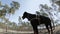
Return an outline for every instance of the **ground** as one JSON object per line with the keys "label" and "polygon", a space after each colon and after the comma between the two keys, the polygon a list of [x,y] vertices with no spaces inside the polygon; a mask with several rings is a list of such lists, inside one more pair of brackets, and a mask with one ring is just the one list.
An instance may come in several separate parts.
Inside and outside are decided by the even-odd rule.
{"label": "ground", "polygon": [[[7,34],[33,34],[33,31],[20,31],[8,30]],[[56,26],[54,32],[54,34],[60,34],[60,26]],[[42,29],[44,30],[38,30],[40,31],[39,34],[47,34],[47,30],[45,29],[46,30]],[[0,29],[0,34],[6,34],[6,30],[4,29]]]}

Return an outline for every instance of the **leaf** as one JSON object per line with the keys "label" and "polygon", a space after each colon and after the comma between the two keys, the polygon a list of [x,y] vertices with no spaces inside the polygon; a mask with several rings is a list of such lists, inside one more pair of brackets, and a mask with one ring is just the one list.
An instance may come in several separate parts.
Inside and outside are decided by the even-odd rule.
{"label": "leaf", "polygon": [[0,2],[0,8],[2,5],[0,0]]}
{"label": "leaf", "polygon": [[48,9],[48,7],[46,3],[44,6],[45,9]]}
{"label": "leaf", "polygon": [[41,7],[40,11],[44,11]]}
{"label": "leaf", "polygon": [[55,3],[60,6],[60,1],[56,1]]}
{"label": "leaf", "polygon": [[4,6],[5,9],[9,9],[10,8],[6,3]]}
{"label": "leaf", "polygon": [[20,5],[18,2],[12,1],[11,6],[15,8],[16,9],[17,9],[21,6]]}
{"label": "leaf", "polygon": [[9,13],[14,14],[15,10],[13,7],[11,9],[10,7]]}

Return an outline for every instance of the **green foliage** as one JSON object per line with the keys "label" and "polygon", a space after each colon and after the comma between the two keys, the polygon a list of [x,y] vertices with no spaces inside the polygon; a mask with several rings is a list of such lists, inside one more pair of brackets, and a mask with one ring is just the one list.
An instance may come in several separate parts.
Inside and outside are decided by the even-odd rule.
{"label": "green foliage", "polygon": [[58,1],[54,3],[58,4],[56,5],[60,5],[60,1]]}
{"label": "green foliage", "polygon": [[0,7],[2,5],[0,0]]}
{"label": "green foliage", "polygon": [[3,16],[7,15],[6,14],[6,10],[2,9],[1,11],[0,9],[0,17]]}
{"label": "green foliage", "polygon": [[42,8],[46,10],[47,8],[47,10],[51,10],[53,8],[51,7],[50,7],[46,4],[42,5],[44,4],[40,4],[41,8],[42,6],[41,10]]}
{"label": "green foliage", "polygon": [[12,1],[11,6],[15,8],[16,9],[17,9],[21,6],[20,5],[18,2]]}
{"label": "green foliage", "polygon": [[[19,9],[20,5],[18,2],[12,1],[12,3],[10,3],[11,5],[10,6],[7,4],[3,5],[0,0],[0,8],[2,8],[0,11],[0,18],[1,16],[6,16],[6,14],[14,14],[17,9]],[[3,7],[3,8],[2,7]]]}
{"label": "green foliage", "polygon": [[15,10],[13,7],[11,9],[10,7],[9,13],[14,14]]}
{"label": "green foliage", "polygon": [[12,1],[13,2],[9,4],[13,4],[9,6],[8,4],[3,5],[0,0],[0,9],[1,7],[0,12],[0,18],[2,18],[4,22],[4,26],[3,24],[1,24],[2,26],[0,27],[6,28],[6,30],[7,32],[7,29],[11,29],[16,30],[17,28],[17,24],[13,22],[10,22],[9,19],[5,18],[6,14],[14,14],[17,9],[19,9],[20,5],[18,2]]}

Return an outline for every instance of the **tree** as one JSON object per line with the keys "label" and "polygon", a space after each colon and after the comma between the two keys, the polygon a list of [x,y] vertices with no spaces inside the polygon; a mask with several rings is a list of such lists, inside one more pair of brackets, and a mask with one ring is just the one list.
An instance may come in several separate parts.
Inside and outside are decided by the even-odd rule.
{"label": "tree", "polygon": [[[40,11],[36,11],[36,15],[37,14],[43,15],[50,18],[55,28],[55,25],[54,24],[58,23],[59,20],[60,22],[59,18],[58,13],[60,13],[57,9],[57,7],[56,2],[60,7],[60,1],[53,0],[49,0],[51,1],[51,6],[49,6],[46,4],[42,5],[44,4],[40,4],[39,8],[40,6]],[[54,16],[55,16],[55,17],[54,18]],[[56,19],[55,20],[55,18],[56,18]]]}
{"label": "tree", "polygon": [[[41,6],[40,11],[36,11],[36,14],[38,14],[48,17],[52,20],[53,25],[54,27],[54,23],[52,11],[54,12],[53,8],[49,6],[46,4],[45,5],[41,4],[40,3],[40,8]],[[40,12],[40,13],[39,14],[39,12]]]}
{"label": "tree", "polygon": [[14,14],[15,10],[18,9],[19,9],[20,5],[18,2],[12,1],[11,6],[10,10],[9,8],[10,12],[8,12]]}
{"label": "tree", "polygon": [[[6,29],[6,33],[7,31],[8,25],[12,25],[12,23],[9,22],[8,18],[4,17],[8,14],[14,14],[17,9],[19,9],[20,5],[18,2],[14,1],[13,0],[11,4],[10,2],[11,5],[10,6],[7,4],[3,5],[1,1],[0,2],[0,9],[1,7],[0,12],[0,17],[2,20],[3,21],[4,19],[6,26],[7,24]],[[13,24],[13,25],[15,29],[16,25],[13,21]]]}
{"label": "tree", "polygon": [[[9,5],[5,4],[6,5],[2,5],[1,1],[0,4],[0,8],[4,7],[3,8],[3,9],[0,10],[1,15],[0,16],[7,16],[5,15],[7,14],[14,14],[14,13],[18,8],[19,10],[20,4],[18,2],[12,1],[10,8]],[[3,15],[3,14],[4,14],[4,15]]]}
{"label": "tree", "polygon": [[18,22],[19,20],[18,26],[19,26],[23,25],[20,23],[24,23],[22,21],[22,19],[19,15]]}
{"label": "tree", "polygon": [[11,6],[15,8],[15,9],[19,9],[20,6],[18,2],[12,1]]}

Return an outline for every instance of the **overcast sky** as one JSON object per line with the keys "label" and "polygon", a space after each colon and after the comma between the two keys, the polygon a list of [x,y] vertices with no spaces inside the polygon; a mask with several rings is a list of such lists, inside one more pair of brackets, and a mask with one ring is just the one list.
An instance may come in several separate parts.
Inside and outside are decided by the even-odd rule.
{"label": "overcast sky", "polygon": [[3,4],[10,4],[12,1],[16,1],[20,3],[20,8],[17,10],[16,10],[15,14],[9,17],[9,19],[10,21],[18,23],[18,17],[23,15],[24,11],[26,11],[30,13],[33,13],[34,15],[35,11],[38,11],[39,9],[39,5],[42,4],[48,4],[50,7],[50,3],[49,0],[0,0]]}

